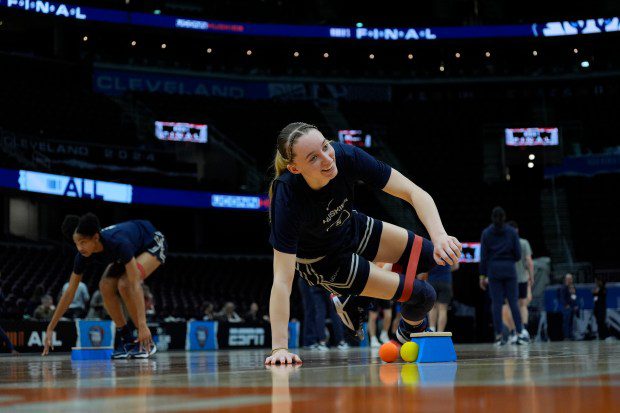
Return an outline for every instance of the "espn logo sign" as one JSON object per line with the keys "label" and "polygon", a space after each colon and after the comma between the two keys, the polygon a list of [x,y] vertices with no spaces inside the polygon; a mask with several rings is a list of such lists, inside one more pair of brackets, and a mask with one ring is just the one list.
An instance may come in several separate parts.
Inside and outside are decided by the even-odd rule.
{"label": "espn logo sign", "polygon": [[264,328],[258,327],[234,328],[235,327],[229,329],[229,340],[228,345],[232,347],[233,346],[263,346],[265,342],[265,332]]}

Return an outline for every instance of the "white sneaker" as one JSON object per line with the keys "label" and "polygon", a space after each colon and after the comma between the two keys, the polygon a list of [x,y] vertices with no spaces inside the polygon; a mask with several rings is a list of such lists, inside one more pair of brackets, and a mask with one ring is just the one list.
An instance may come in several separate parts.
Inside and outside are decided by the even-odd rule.
{"label": "white sneaker", "polygon": [[530,341],[530,335],[527,329],[523,328],[520,334],[522,337],[527,339],[527,341]]}
{"label": "white sneaker", "polygon": [[325,345],[327,344],[322,343],[318,343],[316,349],[317,350],[323,352],[323,351],[327,351],[330,349]]}
{"label": "white sneaker", "polygon": [[372,348],[376,348],[381,346],[381,344],[377,338],[376,336],[372,336],[370,340],[370,347]]}
{"label": "white sneaker", "polygon": [[530,342],[530,338],[529,334],[526,330],[522,330],[522,332],[521,333],[517,335],[517,339],[516,344],[518,345],[527,344]]}
{"label": "white sneaker", "polygon": [[513,331],[514,332],[511,332],[508,338],[508,342],[511,344],[519,344],[517,343],[518,339],[518,335]]}
{"label": "white sneaker", "polygon": [[345,350],[349,349],[349,346],[347,342],[343,340],[337,346],[338,349],[341,350]]}
{"label": "white sneaker", "polygon": [[383,330],[380,335],[379,340],[381,343],[385,343],[389,341],[390,341],[389,336],[387,332],[388,331]]}

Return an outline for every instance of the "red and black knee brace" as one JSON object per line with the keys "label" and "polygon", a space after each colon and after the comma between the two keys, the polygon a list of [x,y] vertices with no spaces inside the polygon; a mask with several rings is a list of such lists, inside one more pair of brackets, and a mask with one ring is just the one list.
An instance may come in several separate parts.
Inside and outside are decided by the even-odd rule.
{"label": "red and black knee brace", "polygon": [[401,313],[404,318],[411,321],[415,321],[422,320],[435,303],[436,297],[436,293],[433,287],[423,280],[416,280],[416,274],[427,272],[436,265],[433,255],[434,248],[432,242],[420,236],[416,235],[412,232],[408,230],[408,241],[407,246],[403,254],[395,266],[398,267],[400,278],[399,286],[393,298],[394,301],[398,301],[403,303]]}

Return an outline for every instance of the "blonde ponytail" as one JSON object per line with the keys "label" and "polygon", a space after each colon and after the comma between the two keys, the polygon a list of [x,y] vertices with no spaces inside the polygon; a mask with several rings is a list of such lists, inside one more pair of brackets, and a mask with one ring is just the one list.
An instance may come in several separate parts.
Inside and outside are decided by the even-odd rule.
{"label": "blonde ponytail", "polygon": [[269,188],[269,197],[271,201],[273,194],[273,187],[275,180],[285,172],[287,168],[289,162],[281,155],[279,151],[276,151],[276,153],[273,165],[274,173],[274,177],[271,182]]}
{"label": "blonde ponytail", "polygon": [[286,171],[287,167],[293,160],[293,147],[297,139],[313,129],[319,130],[313,125],[301,122],[295,122],[289,124],[280,131],[277,140],[277,146],[273,164],[274,173],[274,177],[271,182],[269,188],[269,195],[270,201],[272,201],[274,184],[278,177],[282,175]]}

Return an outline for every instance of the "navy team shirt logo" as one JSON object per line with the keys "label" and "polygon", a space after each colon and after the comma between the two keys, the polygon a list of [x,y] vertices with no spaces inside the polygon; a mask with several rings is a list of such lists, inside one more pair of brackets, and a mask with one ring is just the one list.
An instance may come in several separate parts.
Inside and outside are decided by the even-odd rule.
{"label": "navy team shirt logo", "polygon": [[330,209],[333,199],[329,202],[326,208],[328,212],[327,216],[323,219],[322,224],[329,224],[326,230],[328,233],[333,226],[338,227],[340,226],[349,219],[351,215],[350,212],[345,209],[346,203],[348,202],[348,198],[345,198],[340,205],[335,208],[331,210]]}

